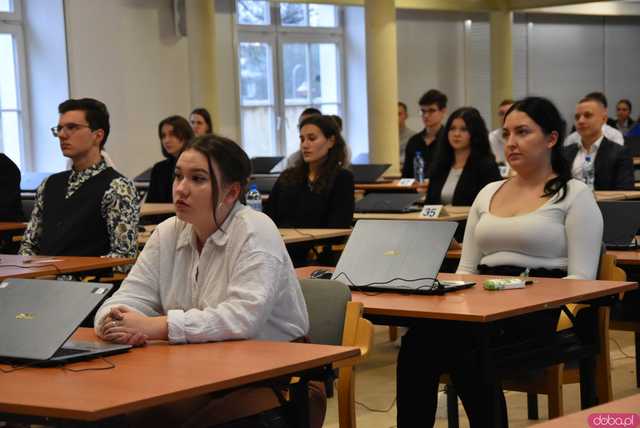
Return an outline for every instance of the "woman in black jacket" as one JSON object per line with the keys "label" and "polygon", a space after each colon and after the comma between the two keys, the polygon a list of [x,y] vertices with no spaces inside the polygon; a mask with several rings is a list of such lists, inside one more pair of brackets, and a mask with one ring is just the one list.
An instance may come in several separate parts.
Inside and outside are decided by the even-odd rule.
{"label": "woman in black jacket", "polygon": [[[426,200],[426,205],[446,205],[471,206],[479,191],[490,182],[501,180],[500,172],[490,148],[487,127],[478,110],[472,107],[462,107],[453,112],[447,120],[442,136],[446,140],[440,142],[431,169],[429,185]],[[457,241],[463,241],[465,222],[461,222],[455,236]]]}
{"label": "woman in black jacket", "polygon": [[501,180],[499,169],[491,152],[486,125],[477,109],[470,107],[462,107],[452,113],[446,124],[443,136],[446,140],[444,144],[440,144],[432,167],[426,200],[427,204],[437,204],[467,206],[471,206],[476,196],[483,187],[491,182]]}
{"label": "woman in black jacket", "polygon": [[[265,210],[279,228],[349,228],[353,220],[354,204],[354,181],[352,173],[344,167],[346,160],[346,144],[338,129],[335,120],[329,116],[314,115],[306,118],[299,124],[300,136],[300,156],[293,167],[287,169],[280,175],[271,192]],[[289,247],[289,252],[295,266],[304,264],[308,247],[293,248]]]}
{"label": "woman in black jacket", "polygon": [[194,134],[189,122],[184,117],[175,115],[166,118],[161,121],[158,126],[158,134],[161,144],[161,150],[166,159],[155,164],[152,169],[146,202],[163,203],[172,203],[172,189],[176,160],[185,144],[193,138]]}

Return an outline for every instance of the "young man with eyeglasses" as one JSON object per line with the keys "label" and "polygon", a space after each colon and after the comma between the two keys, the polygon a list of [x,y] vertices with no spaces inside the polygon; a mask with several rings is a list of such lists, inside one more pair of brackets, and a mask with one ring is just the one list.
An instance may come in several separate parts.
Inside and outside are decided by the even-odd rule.
{"label": "young man with eyeglasses", "polygon": [[446,114],[447,108],[447,96],[434,88],[422,95],[419,101],[421,117],[425,128],[420,132],[411,137],[407,143],[402,171],[402,177],[407,178],[414,178],[414,170],[413,165],[416,152],[420,151],[425,163],[425,177],[428,177],[431,161],[436,151],[438,141],[442,139],[443,128],[442,123]]}
{"label": "young man with eyeglasses", "polygon": [[62,154],[72,160],[73,169],[52,175],[42,182],[37,190],[34,208],[19,253],[23,255],[47,255],[135,257],[137,246],[137,229],[139,217],[139,203],[136,191],[132,182],[107,165],[101,153],[110,131],[109,114],[105,104],[94,99],[85,98],[81,99],[70,99],[60,104],[58,108],[60,115],[58,125],[51,129],[53,135],[59,139]]}

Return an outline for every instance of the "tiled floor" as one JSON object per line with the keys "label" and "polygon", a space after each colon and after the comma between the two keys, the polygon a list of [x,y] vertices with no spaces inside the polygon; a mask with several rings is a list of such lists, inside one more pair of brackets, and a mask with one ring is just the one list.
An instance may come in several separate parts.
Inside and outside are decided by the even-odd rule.
{"label": "tiled floor", "polygon": [[[395,365],[398,348],[388,341],[388,328],[375,326],[375,344],[370,358],[358,369],[356,379],[357,423],[359,428],[390,428],[396,426],[395,389]],[[620,398],[640,392],[635,386],[634,346],[632,333],[611,331],[611,339],[612,377],[614,398]],[[510,427],[515,428],[531,426],[537,421],[527,421],[526,394],[507,391],[506,396],[508,407]],[[571,413],[579,410],[579,386],[577,384],[564,386],[564,405],[565,413]],[[324,427],[331,428],[338,428],[337,398],[329,399],[327,414]],[[438,411],[436,427],[447,427],[445,399],[442,393]],[[539,413],[542,420],[547,420],[546,396],[539,396]],[[460,427],[468,427],[468,421],[460,404]]]}

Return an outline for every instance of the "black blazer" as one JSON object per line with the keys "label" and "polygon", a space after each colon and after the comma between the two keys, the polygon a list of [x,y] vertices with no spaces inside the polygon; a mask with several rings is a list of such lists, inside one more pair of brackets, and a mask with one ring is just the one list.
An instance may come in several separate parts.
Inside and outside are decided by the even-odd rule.
{"label": "black blazer", "polygon": [[349,228],[353,221],[354,203],[354,180],[351,171],[344,169],[340,169],[331,187],[320,194],[311,191],[307,182],[296,184],[285,184],[281,176],[275,184],[265,205],[265,211],[278,227],[323,228]]}
{"label": "black blazer", "polygon": [[[476,159],[469,159],[465,166],[454,191],[452,205],[465,206],[471,206],[477,195],[484,186],[491,182],[502,180],[499,169],[492,155],[484,158]],[[426,203],[432,205],[441,204],[441,195],[442,189],[446,181],[449,171],[448,169],[445,173],[437,173],[437,171],[432,171],[427,192]]]}
{"label": "black blazer", "polygon": [[407,178],[414,178],[414,171],[413,164],[416,152],[421,150],[425,166],[425,178],[429,177],[430,168],[439,144],[444,135],[444,126],[441,126],[433,141],[429,146],[425,143],[424,138],[426,134],[426,129],[424,129],[410,138],[405,149],[405,160],[402,169],[402,177]]}
{"label": "black blazer", "polygon": [[151,172],[148,192],[146,198],[146,202],[161,203],[172,203],[172,189],[176,160],[173,156],[155,164]]}
{"label": "black blazer", "polygon": [[[603,138],[597,153],[595,161],[595,175],[594,190],[634,190],[634,180],[633,161],[631,156],[626,148],[620,145]],[[579,149],[576,143],[564,148],[564,155],[570,166],[571,167]]]}
{"label": "black blazer", "polygon": [[8,157],[4,154],[0,153],[0,221],[14,222],[24,220],[24,215],[22,209],[20,190],[21,173],[15,163]]}

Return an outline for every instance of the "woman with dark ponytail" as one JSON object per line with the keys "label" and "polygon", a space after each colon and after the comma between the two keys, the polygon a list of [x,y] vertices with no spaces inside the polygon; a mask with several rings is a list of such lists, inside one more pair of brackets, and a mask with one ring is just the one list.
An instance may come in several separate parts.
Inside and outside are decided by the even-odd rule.
{"label": "woman with dark ponytail", "polygon": [[[564,138],[564,122],[556,107],[546,98],[529,97],[515,103],[506,113],[503,125],[503,135],[505,142],[505,158],[516,175],[508,179],[491,183],[482,189],[472,205],[467,223],[461,260],[456,273],[517,276],[521,274],[528,276],[583,279],[595,279],[599,262],[603,224],[602,217],[592,192],[584,183],[571,178],[570,168],[562,156],[562,142]],[[482,373],[477,357],[477,341],[467,325],[433,320],[411,329],[403,338],[398,361],[398,428],[410,426],[420,415],[426,427],[433,425],[437,403],[438,380],[441,373],[448,372],[463,402],[472,427],[506,426],[506,409],[501,389],[496,389],[489,398],[478,385],[482,382]],[[554,335],[560,310],[554,309],[532,313],[496,323],[494,334],[490,338],[491,346],[512,345],[526,340],[544,344]],[[492,425],[487,398],[503,410],[501,425]],[[414,394],[417,387],[423,393]]]}

